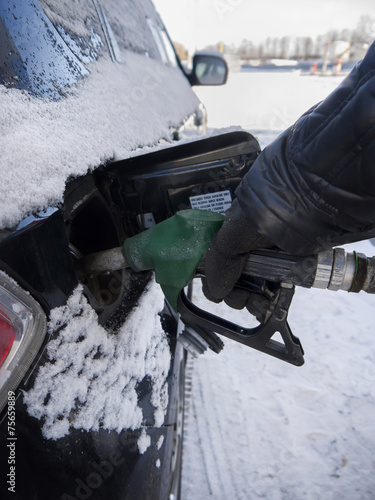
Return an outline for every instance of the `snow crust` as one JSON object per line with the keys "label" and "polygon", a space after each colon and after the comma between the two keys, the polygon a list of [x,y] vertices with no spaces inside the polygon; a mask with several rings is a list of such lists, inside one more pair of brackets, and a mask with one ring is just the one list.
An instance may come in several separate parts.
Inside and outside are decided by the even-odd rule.
{"label": "snow crust", "polygon": [[138,440],[138,449],[140,454],[144,454],[147,450],[148,448],[151,444],[151,440],[150,436],[148,436],[145,429],[142,429],[141,434]]}
{"label": "snow crust", "polygon": [[[142,296],[138,305],[130,314],[118,333],[111,334],[98,324],[96,314],[82,294],[82,287],[78,286],[66,305],[52,310],[48,327],[50,332],[61,329],[56,339],[49,342],[47,348],[48,362],[39,369],[34,386],[24,397],[28,413],[44,422],[42,430],[45,438],[55,440],[67,434],[71,428],[96,431],[100,428],[111,430],[134,429],[141,428],[143,419],[142,410],[138,403],[137,385],[147,376],[152,384],[151,403],[154,409],[155,426],[159,427],[163,424],[168,402],[168,385],[166,380],[170,364],[170,350],[158,313],[163,309],[164,297],[158,285],[152,280]],[[139,448],[142,454],[149,445],[149,438],[144,431],[140,437]]]}
{"label": "snow crust", "polygon": [[162,140],[171,141],[171,127],[177,127],[187,117],[197,109],[199,102],[182,72],[177,68],[167,67],[150,58],[124,51],[122,55],[124,64],[114,63],[104,56],[89,67],[91,74],[70,91],[68,96],[56,102],[33,98],[25,92],[0,86],[0,148],[2,153],[0,157],[0,228],[14,226],[27,215],[62,201],[66,181],[69,177],[82,175],[109,159],[123,159],[138,153],[140,148],[156,145]]}

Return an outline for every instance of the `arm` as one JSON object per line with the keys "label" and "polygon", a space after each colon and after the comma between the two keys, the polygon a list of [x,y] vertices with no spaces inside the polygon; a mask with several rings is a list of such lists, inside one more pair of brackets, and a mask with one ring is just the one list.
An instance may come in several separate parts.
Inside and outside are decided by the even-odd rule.
{"label": "arm", "polygon": [[281,249],[296,254],[307,254],[337,245],[375,236],[375,44],[373,44],[363,60],[331,95],[306,113],[289,129],[264,150],[243,181],[236,193],[243,212],[251,217],[259,232]]}
{"label": "arm", "polygon": [[227,212],[224,224],[213,240],[206,257],[206,281],[204,285],[205,293],[211,300],[226,297],[239,277],[248,252],[267,246],[275,246],[291,254],[308,255],[334,246],[375,236],[375,42],[369,49],[363,61],[359,63],[338,88],[319,104],[313,107],[263,151],[242,181],[236,192],[237,198]]}

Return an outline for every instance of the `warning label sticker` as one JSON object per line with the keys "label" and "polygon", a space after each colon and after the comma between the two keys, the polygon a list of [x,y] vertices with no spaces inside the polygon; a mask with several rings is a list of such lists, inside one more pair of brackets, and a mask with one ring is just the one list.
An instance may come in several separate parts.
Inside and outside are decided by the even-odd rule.
{"label": "warning label sticker", "polygon": [[208,193],[200,195],[195,196],[191,196],[189,199],[192,207],[194,209],[209,210],[215,212],[223,214],[231,205],[232,202],[230,190],[223,191],[214,193]]}

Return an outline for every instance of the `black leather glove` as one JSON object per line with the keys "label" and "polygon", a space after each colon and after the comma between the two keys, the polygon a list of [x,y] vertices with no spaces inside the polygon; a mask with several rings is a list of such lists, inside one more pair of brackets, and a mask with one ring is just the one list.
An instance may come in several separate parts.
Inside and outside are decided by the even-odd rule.
{"label": "black leather glove", "polygon": [[273,245],[262,236],[258,232],[251,220],[245,216],[237,200],[236,199],[226,213],[224,222],[221,228],[212,240],[209,248],[205,256],[205,273],[206,277],[203,281],[203,292],[208,299],[214,302],[220,302],[223,298],[230,307],[241,309],[246,306],[252,314],[260,318],[264,315],[267,299],[257,294],[247,294],[238,290],[232,291],[241,274],[249,252],[256,249],[273,247]]}
{"label": "black leather glove", "polygon": [[270,298],[263,295],[259,293],[251,292],[235,288],[224,298],[224,302],[230,307],[238,310],[242,309],[246,307],[249,312],[261,323],[263,323],[266,315],[267,310],[270,304]]}

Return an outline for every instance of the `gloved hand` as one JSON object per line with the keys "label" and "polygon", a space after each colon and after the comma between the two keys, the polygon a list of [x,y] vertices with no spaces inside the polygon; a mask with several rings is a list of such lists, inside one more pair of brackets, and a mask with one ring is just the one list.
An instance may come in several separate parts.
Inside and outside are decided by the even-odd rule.
{"label": "gloved hand", "polygon": [[259,234],[252,221],[245,216],[237,200],[234,200],[232,206],[227,210],[224,222],[221,228],[212,240],[209,248],[205,256],[205,273],[206,277],[203,281],[203,292],[208,299],[214,302],[220,302],[223,298],[230,307],[241,309],[246,306],[250,312],[259,318],[263,317],[269,301],[258,294],[249,294],[236,290],[232,292],[233,287],[240,277],[249,252],[261,248],[268,248],[273,246],[269,241]]}

